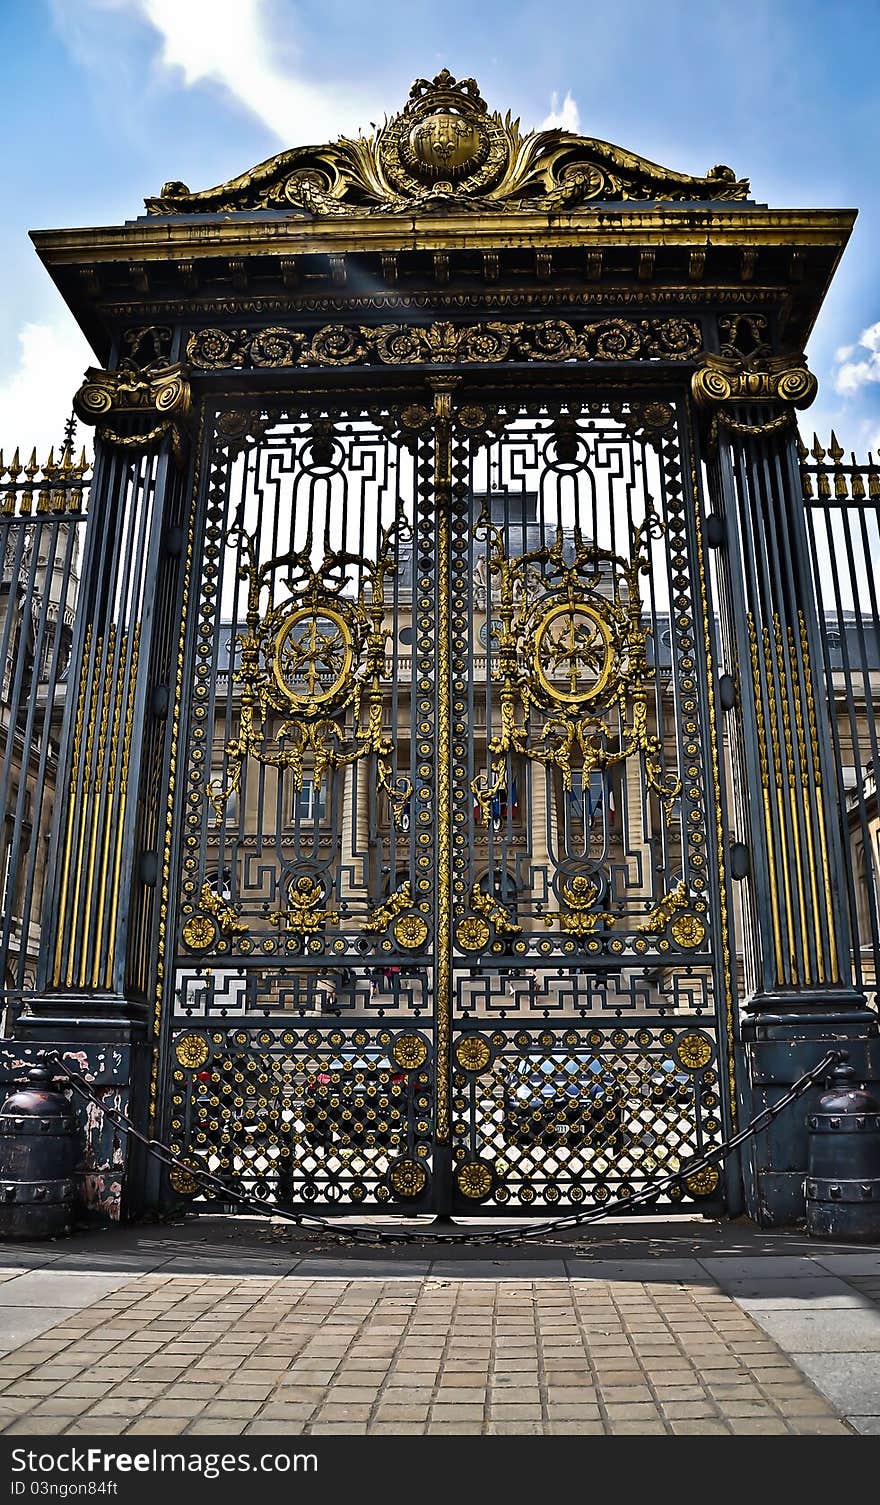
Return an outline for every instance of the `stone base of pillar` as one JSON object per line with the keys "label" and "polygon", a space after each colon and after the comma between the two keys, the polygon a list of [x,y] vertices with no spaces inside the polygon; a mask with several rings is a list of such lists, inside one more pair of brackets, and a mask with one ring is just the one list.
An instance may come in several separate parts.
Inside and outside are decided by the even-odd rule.
{"label": "stone base of pillar", "polygon": [[[859,1015],[836,1013],[833,1008],[824,1012],[799,1010],[797,1015],[767,1014],[743,1020],[743,1045],[750,1095],[748,1119],[779,1101],[799,1077],[817,1065],[830,1049],[845,1049],[859,1081],[875,1092],[880,1088],[880,1047],[876,1017],[867,1010]],[[762,1227],[788,1228],[804,1224],[808,1141],[807,1118],[825,1089],[822,1079],[744,1147],[745,1212]]]}

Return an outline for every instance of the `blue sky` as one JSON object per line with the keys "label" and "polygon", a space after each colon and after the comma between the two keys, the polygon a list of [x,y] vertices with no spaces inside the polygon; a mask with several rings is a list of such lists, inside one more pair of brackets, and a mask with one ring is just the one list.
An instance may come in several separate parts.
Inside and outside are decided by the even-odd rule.
{"label": "blue sky", "polygon": [[718,161],[751,178],[754,198],[778,206],[859,208],[859,220],[808,351],[821,391],[804,424],[826,433],[832,424],[846,448],[880,447],[880,286],[875,248],[880,241],[880,89],[877,82],[880,10],[877,0],[661,0],[556,0],[552,6],[537,0],[353,3],[349,0],[0,0],[0,53],[5,59],[6,122],[2,198],[5,297],[0,308],[0,442],[45,445],[58,437],[89,353],[32,250],[28,229],[115,223],[142,213],[142,200],[169,179],[184,179],[193,189],[212,186],[283,148],[353,133],[401,107],[413,78],[448,66],[456,75],[474,74],[491,108],[512,109],[528,128],[556,119],[678,170],[701,173]]}

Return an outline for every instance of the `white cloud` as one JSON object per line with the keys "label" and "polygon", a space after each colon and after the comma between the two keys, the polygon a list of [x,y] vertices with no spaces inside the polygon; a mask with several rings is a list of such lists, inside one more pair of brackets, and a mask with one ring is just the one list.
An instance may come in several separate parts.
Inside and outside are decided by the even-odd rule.
{"label": "white cloud", "polygon": [[350,87],[327,85],[315,86],[296,76],[297,59],[290,38],[289,17],[285,17],[284,42],[273,35],[266,0],[128,0],[129,6],[139,12],[157,31],[161,39],[160,63],[167,69],[179,69],[188,88],[205,82],[219,85],[263,122],[286,147],[334,140],[340,132],[353,136],[369,117],[371,106]]}
{"label": "white cloud", "polygon": [[[0,444],[8,461],[17,445],[24,461],[36,446],[38,460],[43,461],[53,445],[57,456],[74,394],[81,384],[85,368],[96,361],[93,353],[71,317],[50,323],[26,323],[19,333],[19,360],[17,366],[0,381]],[[91,430],[80,430],[79,441],[90,448]]]}
{"label": "white cloud", "polygon": [[836,391],[845,397],[852,396],[867,384],[880,382],[880,321],[862,331],[855,346],[845,346],[838,350],[835,357],[837,368],[834,374],[834,386]]}
{"label": "white cloud", "polygon": [[551,98],[551,110],[541,123],[539,129],[546,130],[557,128],[572,132],[578,132],[580,127],[578,104],[568,90],[560,108],[558,94],[555,90]]}

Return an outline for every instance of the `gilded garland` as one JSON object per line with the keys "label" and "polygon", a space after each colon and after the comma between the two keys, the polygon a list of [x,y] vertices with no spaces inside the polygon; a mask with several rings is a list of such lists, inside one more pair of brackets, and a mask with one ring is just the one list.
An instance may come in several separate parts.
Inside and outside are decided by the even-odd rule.
{"label": "gilded garland", "polygon": [[657,360],[694,360],[701,354],[703,341],[698,321],[669,317],[637,320],[614,318],[576,325],[561,319],[528,322],[495,320],[472,324],[439,321],[430,325],[388,324],[375,327],[331,324],[309,333],[280,325],[254,331],[210,327],[193,332],[187,344],[187,360],[195,370],[278,369],[293,367],[342,367],[371,364],[391,366],[465,364],[498,364],[508,361],[563,362]]}

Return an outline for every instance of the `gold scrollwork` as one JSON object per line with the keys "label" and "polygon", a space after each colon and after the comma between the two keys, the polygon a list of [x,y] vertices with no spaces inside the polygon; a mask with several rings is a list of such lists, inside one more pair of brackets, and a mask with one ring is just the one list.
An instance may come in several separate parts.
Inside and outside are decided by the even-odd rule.
{"label": "gold scrollwork", "polygon": [[[651,507],[635,534],[631,560],[589,543],[575,530],[573,559],[568,552],[562,526],[557,527],[554,542],[509,558],[502,532],[483,511],[474,526],[474,537],[487,539],[488,568],[496,583],[492,604],[499,623],[496,633],[499,676],[500,732],[489,740],[489,751],[495,758],[492,787],[471,786],[484,812],[506,775],[505,760],[512,752],[560,769],[565,790],[570,790],[574,762],[579,759],[585,776],[594,770],[603,772],[638,752],[643,756],[646,782],[662,802],[668,819],[681,788],[680,778],[664,770],[660,738],[649,733],[647,640],[639,578],[650,569],[651,539],[663,533],[663,524]],[[567,455],[580,442],[570,420],[560,418],[556,425],[556,451]],[[538,714],[545,716],[538,732],[530,727]],[[620,729],[612,730],[611,714],[616,711]]]}
{"label": "gold scrollwork", "polygon": [[[238,732],[225,746],[229,772],[223,786],[213,778],[205,787],[219,826],[223,823],[228,799],[240,789],[243,766],[249,757],[272,767],[289,770],[295,788],[300,789],[308,759],[318,788],[327,770],[346,766],[371,753],[377,755],[377,779],[398,815],[412,792],[407,779],[392,784],[386,758],[394,749],[383,729],[383,687],[386,671],[385,581],[396,570],[395,544],[409,529],[401,510],[382,532],[376,559],[326,549],[316,568],[310,535],[303,547],[260,563],[255,539],[233,528],[229,540],[240,544],[248,586],[246,631],[239,639],[242,654],[234,675],[242,690]],[[310,448],[313,455],[330,455],[334,442],[331,424],[315,423]],[[343,594],[350,567],[360,568],[361,581],[356,598]],[[283,573],[293,598],[275,605],[276,579]],[[355,730],[347,743],[343,722],[350,711]],[[269,591],[268,605],[261,611],[262,591]]]}
{"label": "gold scrollwork", "polygon": [[[764,437],[794,425],[794,409],[806,409],[813,401],[819,388],[816,378],[808,369],[803,354],[769,356],[762,346],[749,357],[703,353],[698,367],[691,379],[691,390],[696,406],[710,412],[709,437],[710,452],[716,446],[719,426],[739,437]],[[748,417],[744,420],[736,417],[730,406],[745,403],[781,403],[786,405],[781,413],[763,421]]]}
{"label": "gold scrollwork", "polygon": [[[212,327],[192,333],[187,345],[187,359],[194,369],[275,368],[352,365],[371,362],[392,366],[454,364],[499,364],[508,361],[548,361],[695,360],[703,350],[700,326],[695,320],[660,318],[635,321],[615,318],[577,325],[558,319],[530,323],[495,321],[471,324],[439,321],[429,325],[389,324],[376,327],[329,325],[315,331],[307,341],[300,331],[279,329],[234,334]],[[469,403],[463,412],[462,427],[477,434],[493,427],[494,420],[488,411]],[[646,429],[659,423],[659,406],[642,404]]]}

